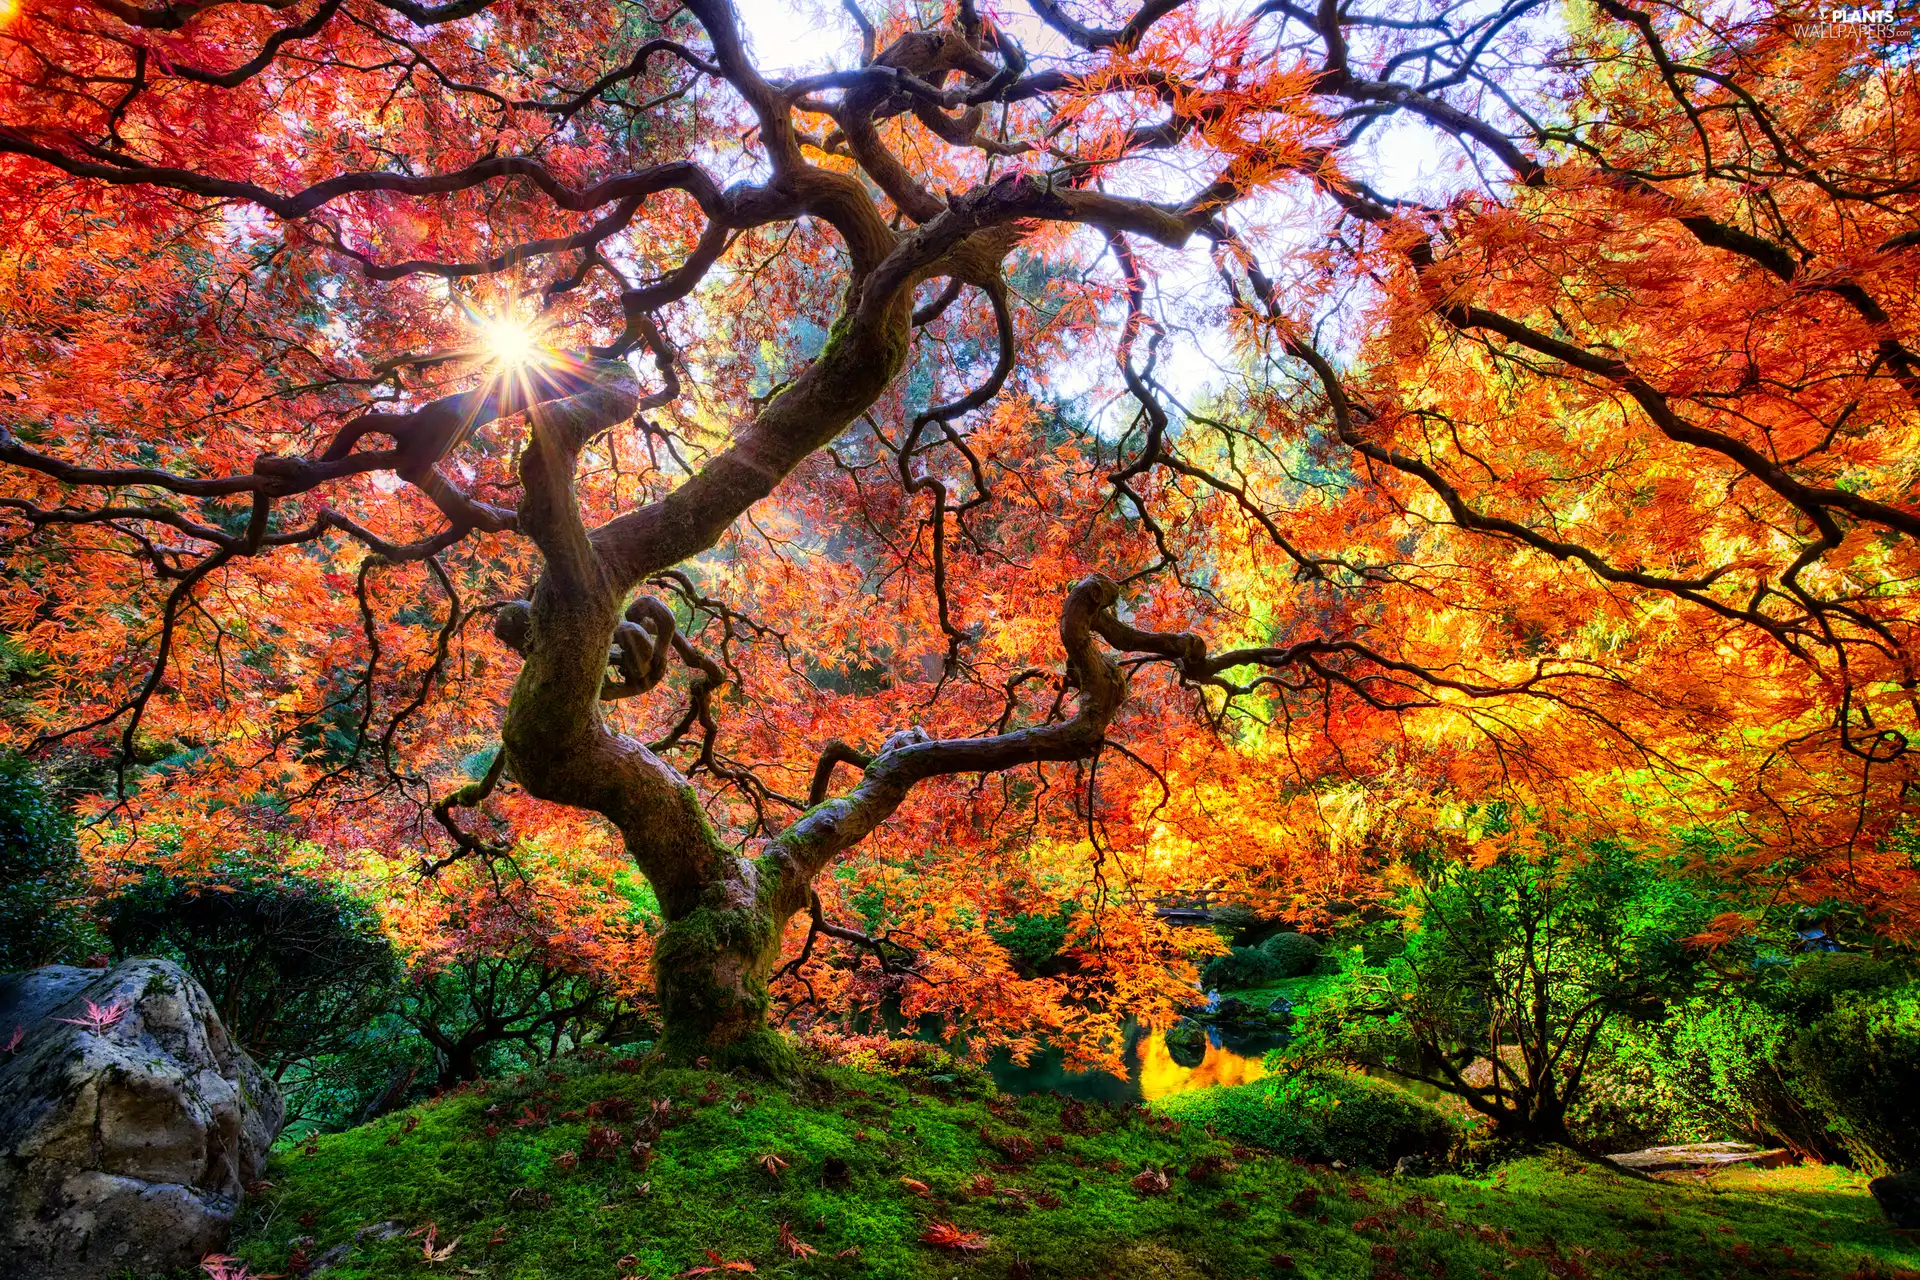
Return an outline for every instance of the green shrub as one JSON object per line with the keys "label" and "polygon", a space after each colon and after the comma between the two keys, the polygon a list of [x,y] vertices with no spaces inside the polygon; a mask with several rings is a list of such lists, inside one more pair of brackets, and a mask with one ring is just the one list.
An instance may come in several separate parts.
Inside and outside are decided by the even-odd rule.
{"label": "green shrub", "polygon": [[1012,916],[1008,928],[994,931],[992,936],[1008,953],[1021,973],[1030,977],[1043,972],[1052,964],[1064,946],[1077,909],[1071,903],[1054,913],[1019,913]]}
{"label": "green shrub", "polygon": [[1229,991],[1255,987],[1294,975],[1283,971],[1281,965],[1265,951],[1257,947],[1235,947],[1228,954],[1214,957],[1202,968],[1201,979],[1203,989]]}
{"label": "green shrub", "polygon": [[378,1012],[364,1023],[348,1027],[336,1050],[293,1061],[282,1069],[278,1082],[287,1103],[287,1122],[279,1144],[287,1146],[315,1132],[331,1132],[351,1128],[417,1100],[435,1083],[436,1062],[431,1048],[399,1012]]}
{"label": "green shrub", "polygon": [[1391,1168],[1402,1156],[1445,1157],[1457,1133],[1439,1109],[1401,1089],[1367,1076],[1326,1070],[1311,1070],[1270,1076],[1249,1084],[1190,1091],[1161,1099],[1153,1105],[1165,1115],[1190,1124],[1209,1126],[1221,1136],[1306,1161]]}
{"label": "green shrub", "polygon": [[1731,995],[1692,1001],[1669,1018],[1661,1030],[1658,1073],[1690,1102],[1685,1122],[1784,1145],[1824,1160],[1839,1160],[1874,1173],[1920,1165],[1920,986],[1895,965],[1858,955],[1813,953]]}
{"label": "green shrub", "polygon": [[1321,945],[1309,936],[1294,932],[1281,932],[1268,937],[1259,948],[1274,964],[1279,971],[1278,976],[1284,978],[1303,976],[1313,972],[1321,956]]}
{"label": "green shrub", "polygon": [[79,962],[94,941],[78,902],[82,894],[81,871],[71,820],[25,759],[0,752],[0,973],[56,962]]}
{"label": "green shrub", "polygon": [[1789,1071],[1804,1101],[1821,1115],[1834,1138],[1860,1168],[1876,1174],[1920,1168],[1920,982],[1889,990],[1844,992],[1835,998],[1833,1010],[1789,1042],[1786,1055]]}
{"label": "green shrub", "polygon": [[1812,953],[1801,957],[1778,975],[1764,997],[1770,1006],[1802,1023],[1810,1022],[1831,1012],[1842,997],[1884,991],[1902,985],[1907,976],[1894,964],[1865,955],[1841,953]]}
{"label": "green shrub", "polygon": [[339,1041],[389,1006],[400,967],[373,911],[340,888],[255,858],[235,857],[213,867],[205,878],[179,878],[154,867],[100,907],[117,956],[154,954],[178,960],[208,992],[230,1034],[271,1074],[293,1061],[335,1051]]}
{"label": "green shrub", "polygon": [[1662,1029],[1660,1069],[1705,1121],[1728,1134],[1783,1144],[1824,1160],[1841,1155],[1825,1137],[1824,1125],[1803,1106],[1786,1075],[1785,1052],[1795,1030],[1786,1017],[1747,995],[1698,1000],[1674,1012]]}
{"label": "green shrub", "polygon": [[1230,945],[1241,946],[1251,941],[1263,924],[1262,919],[1252,907],[1244,903],[1230,902],[1209,909],[1210,923],[1217,934]]}
{"label": "green shrub", "polygon": [[1667,1061],[1658,1037],[1630,1024],[1608,1028],[1586,1071],[1584,1087],[1568,1110],[1567,1127],[1579,1146],[1590,1151],[1616,1153],[1669,1143],[1711,1140],[1721,1135],[1721,1129],[1702,1113],[1695,1101],[1683,1091]]}

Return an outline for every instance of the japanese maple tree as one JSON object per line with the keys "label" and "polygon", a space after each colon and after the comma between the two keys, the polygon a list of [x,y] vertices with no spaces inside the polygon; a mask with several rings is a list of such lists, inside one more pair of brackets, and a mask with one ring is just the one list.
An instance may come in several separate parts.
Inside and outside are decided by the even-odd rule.
{"label": "japanese maple tree", "polygon": [[[1170,0],[821,7],[848,39],[837,70],[769,75],[735,5],[377,0],[22,0],[0,24],[6,369],[0,372],[0,602],[18,687],[7,738],[28,749],[91,745],[121,774],[93,829],[114,855],[196,865],[272,831],[357,875],[370,848],[429,880],[395,915],[425,938],[467,928],[460,904],[532,848],[543,870],[522,888],[582,955],[636,867],[660,909],[651,960],[668,1055],[782,1068],[792,1051],[768,1022],[775,980],[828,1007],[914,973],[910,1008],[998,1026],[1001,1042],[1101,1037],[1116,1009],[1163,1010],[1178,991],[1181,945],[1151,919],[1153,893],[1217,885],[1301,916],[1365,892],[1397,839],[1487,848],[1470,806],[1498,794],[1527,816],[1498,842],[1705,820],[1741,833],[1729,876],[1776,898],[1853,901],[1882,931],[1911,938],[1918,876],[1898,841],[1912,806],[1914,540],[1919,531],[1920,88],[1911,62],[1794,6],[1402,0],[1225,7]],[[1006,914],[1081,901],[1072,978],[1021,978],[990,935]],[[1425,184],[1392,176],[1413,154],[1455,166]],[[820,963],[835,945],[878,956],[862,970]],[[847,921],[877,900],[902,934]],[[623,932],[607,963],[643,964]]]}

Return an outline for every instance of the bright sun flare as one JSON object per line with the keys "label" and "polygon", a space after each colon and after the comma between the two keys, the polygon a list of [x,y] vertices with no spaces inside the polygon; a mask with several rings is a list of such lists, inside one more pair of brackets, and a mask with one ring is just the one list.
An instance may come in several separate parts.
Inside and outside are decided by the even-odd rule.
{"label": "bright sun flare", "polygon": [[538,362],[544,357],[532,327],[510,315],[483,317],[479,322],[483,347],[490,361],[503,367],[516,368]]}

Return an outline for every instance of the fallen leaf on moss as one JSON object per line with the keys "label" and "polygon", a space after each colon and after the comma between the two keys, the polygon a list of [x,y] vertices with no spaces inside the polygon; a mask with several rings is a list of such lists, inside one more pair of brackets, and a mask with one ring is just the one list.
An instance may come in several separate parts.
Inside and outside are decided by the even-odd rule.
{"label": "fallen leaf on moss", "polygon": [[1149,1168],[1134,1176],[1131,1183],[1137,1193],[1144,1195],[1158,1195],[1166,1193],[1170,1188],[1171,1182],[1165,1171]]}
{"label": "fallen leaf on moss", "polygon": [[779,1244],[794,1258],[805,1258],[820,1252],[817,1248],[800,1240],[791,1232],[789,1224],[782,1222],[779,1226]]}
{"label": "fallen leaf on moss", "polygon": [[987,1248],[988,1239],[983,1234],[965,1231],[949,1221],[933,1220],[919,1238],[923,1243],[958,1252],[976,1252]]}

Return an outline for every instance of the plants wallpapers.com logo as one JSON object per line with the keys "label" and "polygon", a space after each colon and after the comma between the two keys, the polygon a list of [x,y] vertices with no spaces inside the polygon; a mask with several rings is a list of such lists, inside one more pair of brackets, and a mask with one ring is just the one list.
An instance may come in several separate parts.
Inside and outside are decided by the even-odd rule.
{"label": "plants wallpapers.com logo", "polygon": [[1810,9],[1807,20],[1794,24],[1795,35],[1803,39],[1834,38],[1848,36],[1863,37],[1877,41],[1909,38],[1915,29],[1910,19],[1897,13],[1894,4],[1889,1],[1881,4],[1824,5]]}

